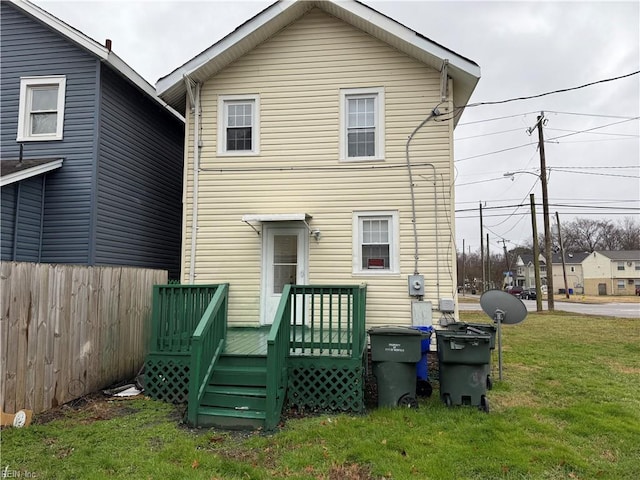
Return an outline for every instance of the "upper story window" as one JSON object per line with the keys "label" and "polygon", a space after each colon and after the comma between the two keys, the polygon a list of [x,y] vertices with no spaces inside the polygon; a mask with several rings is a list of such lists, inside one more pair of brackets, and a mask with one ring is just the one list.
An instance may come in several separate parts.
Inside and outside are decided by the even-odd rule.
{"label": "upper story window", "polygon": [[38,141],[63,140],[63,128],[66,80],[66,76],[40,76],[38,77],[21,77],[20,82],[20,90],[18,124],[17,141]]}
{"label": "upper story window", "polygon": [[385,102],[384,95],[384,88],[374,88],[340,89],[340,160],[348,161],[369,160],[384,160],[384,120],[385,116],[384,109]]}
{"label": "upper story window", "polygon": [[399,237],[398,216],[397,211],[386,211],[382,212],[354,212],[353,217],[353,274],[366,273],[375,274],[399,272],[399,262],[398,251]]}
{"label": "upper story window", "polygon": [[640,262],[635,262],[635,270],[640,270]]}
{"label": "upper story window", "polygon": [[624,262],[618,262],[617,265],[617,270],[619,271],[623,271],[625,270],[625,266]]}
{"label": "upper story window", "polygon": [[258,95],[220,95],[218,105],[218,154],[227,155],[253,155],[259,153],[259,116],[260,104]]}

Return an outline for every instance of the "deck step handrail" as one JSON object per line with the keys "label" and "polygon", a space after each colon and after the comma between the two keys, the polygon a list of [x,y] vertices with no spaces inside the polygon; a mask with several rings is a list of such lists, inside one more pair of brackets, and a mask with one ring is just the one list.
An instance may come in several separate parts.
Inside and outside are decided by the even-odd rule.
{"label": "deck step handrail", "polygon": [[267,341],[267,385],[265,429],[270,430],[275,428],[280,420],[287,387],[287,360],[291,354],[342,354],[354,359],[363,359],[366,340],[365,319],[366,303],[366,285],[285,285]]}
{"label": "deck step handrail", "polygon": [[189,373],[189,382],[187,416],[188,422],[193,425],[197,425],[198,408],[216,363],[224,349],[227,327],[228,297],[229,284],[220,284],[191,336],[191,359]]}
{"label": "deck step handrail", "polygon": [[289,349],[291,322],[291,285],[285,285],[282,294],[274,320],[267,339],[267,384],[265,418],[265,430],[273,430],[279,422],[284,402],[287,383],[287,360]]}

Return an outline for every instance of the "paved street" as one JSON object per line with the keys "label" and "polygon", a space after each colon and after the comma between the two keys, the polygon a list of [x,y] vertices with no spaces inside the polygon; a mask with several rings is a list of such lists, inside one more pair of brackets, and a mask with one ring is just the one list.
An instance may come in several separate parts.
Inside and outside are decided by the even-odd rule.
{"label": "paved street", "polygon": [[[588,304],[564,302],[556,300],[554,309],[581,314],[611,316],[625,318],[636,318],[640,319],[640,304],[636,303],[617,303],[595,304]],[[460,302],[459,307],[460,311],[474,311],[481,310],[480,303],[464,303]],[[536,312],[536,300],[522,300],[529,312]],[[543,309],[547,310],[547,301],[542,301]],[[473,296],[467,295],[467,298],[477,298],[479,301],[479,296]]]}

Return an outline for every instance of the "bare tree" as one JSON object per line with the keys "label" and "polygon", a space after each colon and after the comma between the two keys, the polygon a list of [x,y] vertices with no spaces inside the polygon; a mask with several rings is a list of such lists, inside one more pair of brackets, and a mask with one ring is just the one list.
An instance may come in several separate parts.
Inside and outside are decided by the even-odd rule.
{"label": "bare tree", "polygon": [[636,217],[625,217],[618,228],[619,246],[621,250],[640,250],[640,223]]}

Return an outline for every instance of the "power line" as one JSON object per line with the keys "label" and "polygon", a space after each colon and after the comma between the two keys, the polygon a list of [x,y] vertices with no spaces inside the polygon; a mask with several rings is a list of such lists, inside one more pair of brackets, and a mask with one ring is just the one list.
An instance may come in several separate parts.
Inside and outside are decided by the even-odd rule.
{"label": "power line", "polygon": [[[627,119],[592,128],[579,131],[575,131],[572,133],[551,138],[545,139],[545,143],[551,142],[559,139],[564,138],[575,135],[580,133],[584,133],[603,128],[639,119],[640,115],[635,117],[627,118]],[[530,146],[535,145],[534,143],[529,143],[503,149],[462,158],[453,161],[457,163],[468,160],[505,152]]]}
{"label": "power line", "polygon": [[608,78],[573,87],[559,89],[534,95],[513,98],[502,100],[494,101],[478,102],[455,108],[460,108],[473,107],[487,105],[494,105],[507,103],[515,101],[527,100],[559,93],[563,93],[584,88],[595,85],[609,82],[629,77],[640,73],[640,71],[636,71],[615,77]]}
{"label": "power line", "polygon": [[[640,137],[640,135],[634,134],[611,133],[605,132],[595,132],[596,135],[616,136],[627,137],[631,137],[635,138]],[[563,132],[582,133],[582,131],[571,130],[565,129],[551,128],[547,127],[546,131],[559,131]],[[635,118],[633,117],[627,119],[627,121],[633,120]],[[468,138],[475,138],[473,137],[465,137]],[[502,132],[497,132],[500,133]]]}
{"label": "power line", "polygon": [[583,116],[597,117],[606,118],[610,118],[629,119],[633,117],[628,116],[606,115],[600,114],[584,113],[568,112],[564,112],[549,110],[543,110],[547,113],[562,114],[566,115]]}
{"label": "power line", "polygon": [[575,131],[571,133],[547,139],[547,141],[551,141],[572,136],[577,134],[589,132],[603,128],[624,123],[631,121],[636,120],[640,118],[640,116],[634,117],[611,123],[579,131]]}
{"label": "power line", "polygon": [[465,140],[482,137],[490,136],[517,131],[521,131],[524,129],[520,128],[516,128],[518,129],[513,129],[500,131],[471,136],[459,138],[455,138],[455,141],[460,141]]}
{"label": "power line", "polygon": [[[610,174],[591,172],[582,172],[578,171],[566,170],[558,168],[554,168],[553,170],[557,172],[562,172],[566,173],[579,174],[585,175],[614,177],[625,178],[631,178],[635,179],[640,178],[640,176],[636,175],[626,175],[614,174]],[[549,170],[552,170],[550,167]]]}
{"label": "power line", "polygon": [[[612,207],[593,205],[581,205],[571,204],[555,203],[551,203],[548,205],[553,207],[574,208],[589,208],[607,210],[621,210],[640,211],[640,207]],[[484,206],[482,211],[491,210],[496,210],[510,208],[518,208],[531,205],[527,203],[518,203],[520,204],[505,205],[490,207]],[[456,209],[454,213],[474,211],[478,211],[480,208],[469,208],[467,209]],[[535,206],[541,206],[541,204],[536,203]]]}
{"label": "power line", "polygon": [[507,116],[495,117],[487,119],[475,121],[460,123],[458,123],[457,127],[475,124],[489,122],[494,121],[511,118],[519,117],[538,113],[537,111],[532,111],[534,112],[527,112],[519,114],[509,115]]}

